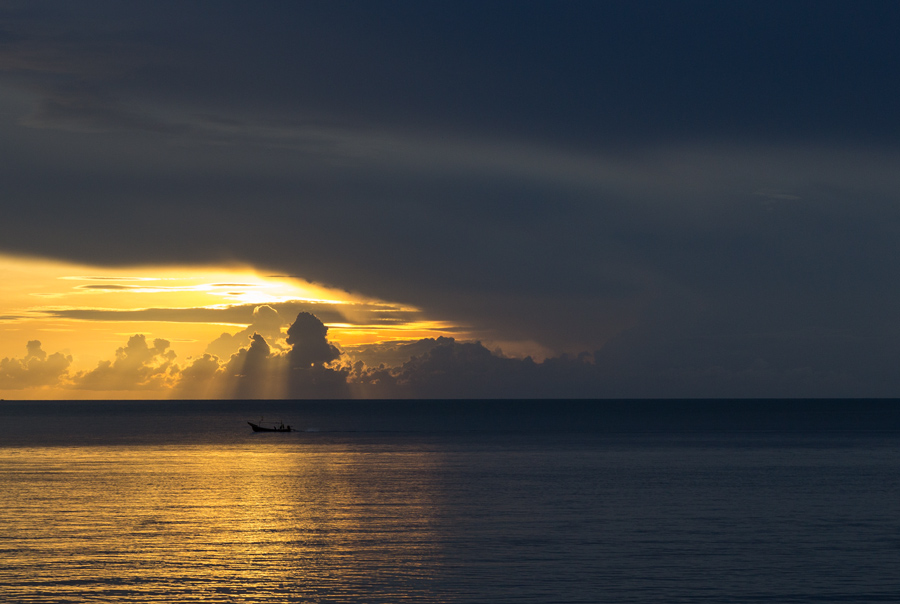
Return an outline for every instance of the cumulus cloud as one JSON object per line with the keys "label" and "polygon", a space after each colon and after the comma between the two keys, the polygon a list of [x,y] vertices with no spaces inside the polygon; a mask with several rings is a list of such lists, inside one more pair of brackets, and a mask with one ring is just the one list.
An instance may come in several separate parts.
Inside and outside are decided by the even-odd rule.
{"label": "cumulus cloud", "polygon": [[[342,352],[327,340],[327,327],[314,315],[302,311],[288,331],[287,343],[276,345],[258,330],[248,337],[245,344],[226,357],[207,353],[180,367],[168,340],[156,339],[149,343],[143,333],[130,337],[125,345],[116,350],[114,359],[101,361],[91,370],[69,374],[72,357],[61,353],[47,354],[36,339],[27,343],[27,354],[22,358],[5,358],[0,361],[0,389],[21,389],[45,386],[101,392],[118,391],[139,391],[150,397],[218,398],[349,398],[348,380],[349,369],[336,364]],[[271,340],[282,341],[280,327],[283,321],[273,309],[261,306],[254,315],[256,326],[266,330]]]}
{"label": "cumulus cloud", "polygon": [[26,355],[20,359],[7,357],[0,360],[0,389],[21,389],[34,387],[59,385],[67,375],[68,368],[72,361],[72,357],[59,352],[49,355],[42,349],[40,340],[33,340],[28,342]]}
{"label": "cumulus cloud", "polygon": [[208,399],[219,398],[225,395],[220,385],[225,370],[216,356],[205,354],[195,359],[187,366],[181,370],[178,383],[175,388],[176,395],[183,398],[204,398]]}
{"label": "cumulus cloud", "polygon": [[[330,366],[341,357],[341,351],[327,340],[327,328],[316,316],[302,311],[288,330],[286,343],[290,348],[286,350],[275,349],[263,333],[254,332],[247,343],[223,361],[209,353],[196,360],[180,374],[181,380],[175,390],[183,396],[215,395],[242,398],[344,398],[350,396],[347,381],[348,371],[344,368]],[[270,325],[275,326],[274,317]]]}
{"label": "cumulus cloud", "polygon": [[272,354],[272,349],[264,337],[258,333],[254,333],[250,340],[249,346],[241,349],[231,356],[230,360],[225,364],[223,377],[226,381],[228,390],[237,398],[267,398],[278,397],[280,393],[279,383],[283,372],[283,355]]}
{"label": "cumulus cloud", "polygon": [[233,375],[239,376],[242,375],[256,375],[265,369],[265,362],[269,357],[271,352],[271,348],[263,336],[257,333],[252,336],[249,348],[239,350],[236,354],[232,355],[231,361],[227,365],[226,370]]}
{"label": "cumulus cloud", "polygon": [[328,329],[316,316],[306,312],[301,312],[287,331],[287,343],[292,346],[289,355],[292,367],[301,368],[308,368],[314,366],[320,366],[340,358],[340,351],[326,339]]}
{"label": "cumulus cloud", "polygon": [[[473,398],[597,398],[727,396],[738,390],[746,396],[763,397],[773,389],[791,396],[822,396],[851,395],[860,377],[888,370],[900,344],[881,345],[885,367],[872,367],[862,362],[852,365],[841,360],[847,355],[864,358],[860,347],[877,345],[877,340],[854,343],[852,339],[838,338],[834,346],[846,349],[836,364],[834,348],[822,347],[817,355],[800,354],[809,346],[778,334],[760,335],[757,347],[739,345],[742,337],[726,338],[686,339],[681,331],[661,335],[658,331],[632,330],[600,351],[550,357],[536,363],[531,357],[514,358],[475,342],[443,337],[366,347],[362,355],[344,354],[327,339],[327,327],[313,315],[301,313],[290,329],[290,350],[274,349],[262,334],[254,333],[246,345],[226,359],[207,353],[180,368],[167,340],[155,339],[151,346],[143,335],[136,335],[116,351],[114,360],[100,362],[94,370],[69,374],[72,357],[59,353],[47,354],[37,340],[29,341],[25,357],[0,359],[0,390],[48,387],[99,391],[133,391],[149,397],[208,398],[418,398],[422,399]],[[771,355],[766,339],[781,338],[781,355]],[[872,396],[885,395],[873,389]]]}
{"label": "cumulus cloud", "polygon": [[429,338],[411,341],[391,342],[372,344],[360,347],[348,347],[347,351],[355,362],[361,362],[370,368],[383,367],[392,367],[399,366],[416,356],[425,354],[437,344],[448,340],[443,337],[436,338]]}
{"label": "cumulus cloud", "polygon": [[281,329],[285,322],[277,310],[267,305],[255,307],[252,314],[251,322],[248,327],[234,334],[224,333],[206,347],[206,354],[214,355],[220,358],[226,359],[249,343],[254,334],[258,334],[265,338],[269,344],[280,348],[278,342],[281,337]]}
{"label": "cumulus cloud", "polygon": [[193,360],[191,364],[184,368],[181,372],[182,380],[188,380],[205,381],[212,378],[222,370],[218,359],[215,355],[204,354],[203,356]]}
{"label": "cumulus cloud", "polygon": [[349,376],[350,385],[356,395],[374,398],[394,397],[403,398],[518,398],[591,397],[600,395],[602,383],[599,369],[593,362],[593,355],[587,353],[573,357],[565,355],[536,363],[529,356],[522,359],[505,357],[499,352],[492,352],[479,342],[458,342],[452,338],[440,337],[436,339],[426,339],[402,345],[408,350],[423,351],[398,366],[390,367],[382,364],[374,368],[367,367],[361,360],[351,366]]}
{"label": "cumulus cloud", "polygon": [[[568,395],[576,396],[584,393],[585,378],[594,376],[596,372],[585,359],[552,359],[539,364],[529,359],[506,358],[476,342],[458,342],[451,338],[440,337],[385,346],[387,352],[375,366],[368,366],[361,360],[344,357],[342,366],[340,350],[327,340],[327,327],[313,315],[301,312],[289,331],[290,351],[274,350],[262,334],[254,333],[246,345],[225,360],[207,353],[181,368],[175,364],[176,356],[166,340],[156,339],[150,346],[144,335],[135,335],[116,351],[114,360],[100,362],[94,370],[78,373],[68,380],[67,371],[71,358],[58,353],[48,356],[37,341],[29,342],[26,358],[0,360],[0,385],[6,388],[23,388],[44,385],[54,385],[85,390],[139,390],[159,396],[171,395],[186,398],[348,398],[352,396],[376,398],[447,398],[555,396],[560,376],[570,385],[577,385],[581,390],[568,389]],[[378,362],[377,346],[366,350],[368,362]]]}
{"label": "cumulus cloud", "polygon": [[174,351],[168,350],[170,343],[163,339],[155,339],[151,348],[143,334],[131,336],[126,346],[117,349],[114,361],[101,361],[96,368],[90,371],[80,372],[73,377],[75,388],[100,391],[109,390],[162,390],[174,384],[179,368],[174,362],[176,355]]}
{"label": "cumulus cloud", "polygon": [[287,343],[292,346],[287,356],[289,366],[288,381],[289,397],[341,398],[349,396],[346,370],[338,367],[330,367],[329,364],[341,358],[341,351],[327,340],[327,327],[314,315],[302,311],[288,330]]}

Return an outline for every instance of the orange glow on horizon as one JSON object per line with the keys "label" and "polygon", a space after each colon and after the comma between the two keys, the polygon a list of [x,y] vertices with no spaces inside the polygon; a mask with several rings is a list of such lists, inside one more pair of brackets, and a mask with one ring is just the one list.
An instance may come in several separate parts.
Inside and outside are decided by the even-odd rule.
{"label": "orange glow on horizon", "polygon": [[[265,336],[275,355],[285,352],[284,331],[296,316],[297,308],[308,309],[329,327],[328,339],[341,348],[449,335],[458,328],[449,322],[428,320],[416,309],[314,284],[295,277],[269,275],[245,265],[219,266],[167,266],[103,267],[0,254],[0,358],[24,364],[27,344],[37,340],[44,356],[60,353],[71,358],[68,375],[95,370],[101,364],[116,361],[117,353],[136,334],[144,334],[147,345],[154,349],[157,338],[168,342],[167,351],[175,353],[174,361],[181,370],[204,355],[212,341],[246,331],[253,320],[251,310],[266,305],[278,310],[283,325]],[[159,398],[160,392],[126,390],[92,391],[43,386],[14,389],[0,382],[0,398]],[[229,393],[210,392],[212,396],[225,396]],[[229,360],[219,352],[220,363]],[[273,385],[272,397],[280,394]]]}

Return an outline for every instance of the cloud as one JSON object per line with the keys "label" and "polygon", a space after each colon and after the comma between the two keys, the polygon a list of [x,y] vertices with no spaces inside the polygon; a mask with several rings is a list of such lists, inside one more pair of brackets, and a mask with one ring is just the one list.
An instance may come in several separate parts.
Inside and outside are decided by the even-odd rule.
{"label": "cloud", "polygon": [[218,357],[208,354],[204,354],[182,369],[175,387],[175,395],[181,398],[195,398],[208,399],[227,398],[230,394],[225,389],[223,382],[226,369],[221,364]]}
{"label": "cloud", "polygon": [[[258,332],[253,333],[247,346],[242,347],[222,364],[217,357],[208,354],[196,360],[182,373],[179,391],[186,394],[201,392],[225,392],[226,396],[240,398],[348,398],[347,370],[329,365],[341,357],[340,349],[327,341],[327,328],[316,316],[302,311],[288,329],[286,343],[290,348],[286,350],[273,349],[266,337]],[[274,328],[274,318],[270,316],[271,324]]]}
{"label": "cloud", "polygon": [[27,352],[23,359],[3,358],[0,362],[0,389],[9,389],[14,390],[46,386],[57,386],[64,382],[73,357],[58,352],[48,356],[46,352],[42,350],[40,341],[32,340],[27,343]]}
{"label": "cloud", "polygon": [[441,337],[436,339],[425,339],[405,345],[407,350],[420,352],[399,366],[380,365],[371,369],[360,361],[352,364],[349,375],[350,387],[356,395],[368,398],[587,398],[602,396],[603,384],[601,372],[593,362],[593,355],[585,353],[574,357],[564,355],[537,363],[529,357],[523,359],[503,357],[501,353],[490,351],[479,342],[458,342],[452,338]]}
{"label": "cloud", "polygon": [[[94,321],[144,321],[222,323],[251,325],[258,319],[253,315],[261,305],[255,304],[239,304],[226,306],[182,308],[144,308],[127,310],[96,308],[41,308],[36,311],[45,316],[50,317]],[[392,326],[400,323],[421,320],[424,314],[420,311],[397,305],[374,302],[358,302],[336,303],[294,300],[285,302],[275,302],[264,305],[282,316],[292,316],[299,312],[310,312],[327,323],[342,323],[354,325]],[[261,329],[271,336],[269,322],[260,325]],[[248,327],[249,335],[258,329]]]}
{"label": "cloud", "polygon": [[332,368],[327,365],[341,358],[341,351],[327,340],[327,327],[314,315],[301,311],[287,332],[287,342],[291,347],[287,354],[289,368],[288,379],[288,391],[290,396],[309,398],[343,398],[349,395],[346,370],[342,368]]}
{"label": "cloud", "polygon": [[72,380],[75,388],[100,391],[109,390],[153,390],[164,391],[174,384],[179,368],[173,363],[176,356],[174,351],[168,350],[170,343],[163,339],[155,339],[152,347],[147,344],[145,335],[139,334],[131,337],[126,346],[117,349],[114,361],[101,361],[94,370],[77,373]]}
{"label": "cloud", "polygon": [[[395,13],[362,19],[356,10],[305,2],[274,8],[227,5],[211,20],[202,6],[169,12],[148,5],[54,4],[54,11],[4,6],[0,135],[12,142],[1,151],[0,180],[17,211],[0,223],[0,241],[7,250],[104,263],[242,261],[423,309],[430,315],[471,327],[483,341],[534,341],[554,353],[604,350],[602,366],[628,366],[635,392],[658,379],[655,393],[676,382],[678,372],[715,376],[715,350],[747,362],[719,367],[743,376],[759,357],[771,371],[790,375],[812,357],[820,371],[851,365],[866,387],[899,382],[879,357],[890,345],[857,346],[874,332],[896,330],[898,237],[898,53],[898,4],[831,5],[810,13],[788,3],[703,5],[690,2],[610,9],[606,3],[532,3],[518,12],[514,28],[488,3],[402,4]],[[151,309],[117,314],[102,310],[53,309],[47,316],[109,320],[190,320],[193,315],[249,326],[251,308],[230,311]],[[461,352],[441,361],[456,372],[489,365],[503,377],[516,365]],[[286,318],[304,309],[328,324],[357,321],[348,309],[271,306]],[[279,339],[273,331],[250,328],[215,352],[224,362],[257,331],[277,357]],[[761,334],[792,334],[794,349]],[[401,346],[386,367],[409,361]],[[733,381],[730,392],[740,396],[746,382]],[[847,333],[844,346],[829,338],[833,332]],[[773,378],[770,395],[788,391]],[[425,350],[413,351],[425,372]],[[861,353],[859,364],[841,349]]]}
{"label": "cloud", "polygon": [[345,351],[354,362],[361,362],[368,367],[375,368],[380,366],[391,367],[397,367],[417,356],[425,354],[431,350],[437,342],[443,342],[448,338],[440,337],[436,339],[430,338],[411,341],[371,344],[359,347],[347,347]]}
{"label": "cloud", "polygon": [[224,333],[207,346],[206,353],[223,358],[228,358],[246,344],[256,334],[260,335],[269,342],[280,348],[278,341],[282,338],[281,329],[285,322],[277,311],[272,306],[262,305],[254,308],[250,324],[244,329],[234,334]]}
{"label": "cloud", "polygon": [[273,355],[272,350],[264,337],[257,333],[253,333],[248,348],[242,348],[232,355],[230,359],[224,366],[223,376],[227,383],[226,388],[232,393],[235,398],[245,399],[252,398],[278,398],[282,396],[284,375],[284,360],[282,355]]}
{"label": "cloud", "polygon": [[760,189],[754,192],[755,195],[766,199],[768,203],[774,203],[779,202],[800,200],[801,197],[784,191],[765,189]]}
{"label": "cloud", "polygon": [[[302,311],[288,331],[288,342],[284,348],[274,348],[262,333],[254,332],[246,344],[224,359],[208,353],[182,367],[175,362],[176,354],[166,339],[154,339],[151,346],[143,333],[130,337],[126,345],[116,349],[114,360],[100,361],[94,369],[69,375],[68,370],[73,357],[57,353],[48,356],[37,340],[28,342],[26,355],[23,359],[7,358],[0,360],[0,389],[20,389],[44,386],[102,392],[113,391],[140,391],[151,397],[179,396],[186,398],[345,398],[349,396],[346,368],[332,365],[341,357],[341,351],[327,340],[327,327],[314,315]],[[273,309],[263,306],[256,314],[256,325],[268,328],[279,339],[281,319]]]}
{"label": "cloud", "polygon": [[114,291],[125,291],[139,289],[139,286],[133,286],[114,284],[90,284],[88,285],[81,285],[76,287],[76,289],[85,290]]}
{"label": "cloud", "polygon": [[327,341],[327,334],[328,328],[316,316],[302,311],[287,331],[287,343],[292,347],[288,355],[292,368],[308,368],[314,366],[321,366],[339,358],[341,353],[336,347]]}
{"label": "cloud", "polygon": [[[522,133],[548,132],[577,141],[689,137],[692,133],[781,131],[794,134],[872,130],[883,120],[886,139],[897,125],[887,110],[896,93],[895,72],[898,43],[890,26],[899,16],[891,2],[855,7],[836,4],[811,13],[790,5],[737,2],[713,6],[691,2],[642,8],[612,8],[602,3],[534,3],[521,7],[512,26],[506,13],[477,3],[426,8],[415,2],[400,2],[392,15],[371,14],[364,9],[298,3],[286,8],[227,4],[212,21],[205,6],[182,7],[175,16],[167,6],[56,3],[43,14],[20,7],[3,11],[9,34],[0,65],[62,105],[69,121],[107,121],[123,127],[151,113],[118,103],[136,98],[194,101],[212,115],[223,104],[249,107],[263,115],[299,108],[299,114],[355,124],[390,123],[426,124],[448,131],[475,129]],[[790,57],[791,61],[772,61],[770,57]]]}
{"label": "cloud", "polygon": [[[900,353],[900,340],[895,332],[862,340],[850,334],[773,333],[696,336],[700,328],[719,335],[711,317],[692,327],[663,320],[659,325],[630,329],[600,351],[550,357],[538,363],[530,358],[510,358],[479,343],[442,337],[364,349],[362,357],[342,354],[327,339],[327,328],[314,317],[301,315],[292,325],[291,350],[274,350],[262,335],[255,332],[246,345],[225,360],[208,353],[179,368],[167,341],[158,339],[150,346],[143,335],[132,336],[116,353],[116,360],[100,362],[94,370],[71,375],[67,372],[73,358],[59,353],[47,355],[37,341],[29,341],[25,358],[0,360],[0,390],[48,387],[97,391],[133,391],[149,397],[208,398],[396,398],[447,399],[496,398],[765,397],[776,391],[782,396],[819,397],[864,395],[888,397],[896,385],[882,378],[894,370],[893,361]],[[882,361],[871,363],[873,351]]]}
{"label": "cloud", "polygon": [[264,337],[257,333],[251,337],[251,342],[249,347],[241,350],[233,356],[227,367],[234,375],[254,376],[260,374],[264,368],[265,363],[271,354],[271,349]]}

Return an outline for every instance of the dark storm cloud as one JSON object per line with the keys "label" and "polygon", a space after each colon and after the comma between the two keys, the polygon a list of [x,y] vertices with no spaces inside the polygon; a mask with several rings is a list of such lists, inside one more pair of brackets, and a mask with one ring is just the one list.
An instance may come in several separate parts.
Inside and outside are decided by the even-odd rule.
{"label": "dark storm cloud", "polygon": [[201,3],[13,3],[0,10],[1,134],[10,145],[0,153],[4,203],[16,208],[0,224],[4,249],[107,264],[236,260],[420,307],[430,314],[470,324],[488,340],[532,340],[557,351],[604,350],[601,363],[615,375],[631,375],[688,392],[713,382],[735,395],[752,381],[761,393],[798,392],[816,380],[798,375],[843,375],[862,392],[895,392],[900,382],[881,360],[898,328],[896,279],[900,255],[898,66],[897,3],[747,2],[541,3],[465,2],[378,4],[315,2],[267,5]]}
{"label": "dark storm cloud", "polygon": [[[121,114],[141,115],[132,101],[139,93],[152,93],[151,101],[205,102],[209,114],[265,109],[346,124],[401,124],[408,127],[533,134],[596,146],[597,141],[696,137],[781,132],[786,135],[895,137],[899,118],[888,116],[898,85],[894,77],[899,44],[892,28],[900,11],[893,3],[823,3],[809,2],[644,2],[640,4],[497,2],[395,3],[391,8],[352,2],[319,2],[253,6],[224,2],[128,4],[102,3],[13,3],[4,10],[2,67],[45,93],[42,100],[69,99],[73,116],[91,106],[117,126],[128,126]],[[130,109],[113,111],[113,102]]]}

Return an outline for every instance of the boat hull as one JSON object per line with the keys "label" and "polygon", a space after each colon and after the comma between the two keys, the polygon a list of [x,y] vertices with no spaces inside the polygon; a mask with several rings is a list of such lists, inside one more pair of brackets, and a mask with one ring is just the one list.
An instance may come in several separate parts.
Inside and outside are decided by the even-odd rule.
{"label": "boat hull", "polygon": [[292,432],[293,430],[290,426],[282,427],[278,427],[270,428],[258,425],[251,422],[247,422],[251,427],[254,432]]}

